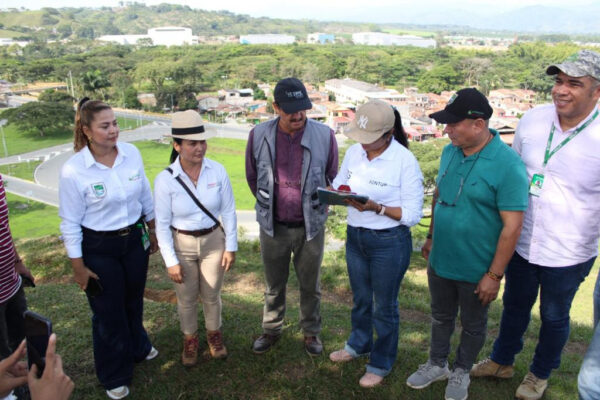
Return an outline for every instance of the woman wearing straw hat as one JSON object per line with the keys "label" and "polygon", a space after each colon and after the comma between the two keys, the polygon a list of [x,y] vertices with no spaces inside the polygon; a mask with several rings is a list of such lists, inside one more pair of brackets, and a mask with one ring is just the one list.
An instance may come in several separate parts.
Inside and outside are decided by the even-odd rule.
{"label": "woman wearing straw hat", "polygon": [[[347,362],[364,355],[369,355],[366,372],[358,383],[363,387],[377,386],[390,371],[396,358],[399,328],[398,295],[400,284],[408,267],[412,250],[412,245],[409,227],[419,222],[422,212],[423,194],[422,175],[417,161],[409,150],[399,113],[387,103],[379,100],[372,100],[359,108],[345,135],[358,142],[347,150],[339,172],[332,185],[335,189],[347,184],[352,191],[370,198],[365,204],[352,200],[348,200],[346,259],[354,303],[351,315],[352,330],[344,348],[329,354],[332,362]],[[373,341],[373,326],[377,334],[377,340]]]}
{"label": "woman wearing straw hat", "polygon": [[113,110],[104,102],[84,98],[79,102],[75,118],[74,147],[75,153],[62,167],[59,183],[59,214],[62,220],[60,226],[65,246],[72,265],[75,281],[86,292],[92,313],[93,350],[96,373],[110,399],[121,399],[128,396],[135,363],[155,358],[159,353],[151,344],[143,325],[143,296],[145,287],[149,254],[158,250],[154,229],[154,214],[151,188],[145,174],[141,155],[134,145],[118,142],[119,128]]}
{"label": "woman wearing straw hat", "polygon": [[[183,366],[192,366],[197,363],[198,351],[198,327],[197,304],[199,295],[202,301],[208,346],[212,358],[223,358],[228,355],[223,340],[221,318],[222,306],[220,292],[225,272],[234,264],[237,247],[237,234],[235,206],[231,185],[225,168],[220,164],[205,157],[207,146],[206,140],[214,135],[214,131],[207,131],[199,114],[192,110],[173,113],[172,124],[173,149],[171,156],[171,165],[157,176],[155,182],[155,208],[157,237],[161,253],[166,265],[169,276],[175,284],[181,329],[184,334],[182,360]],[[217,218],[222,217],[224,229]]]}

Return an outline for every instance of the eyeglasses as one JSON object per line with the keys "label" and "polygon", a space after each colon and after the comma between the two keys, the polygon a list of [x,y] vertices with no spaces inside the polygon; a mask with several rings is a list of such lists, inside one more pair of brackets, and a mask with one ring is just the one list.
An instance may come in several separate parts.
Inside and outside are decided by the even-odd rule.
{"label": "eyeglasses", "polygon": [[[437,203],[444,206],[452,207],[456,206],[456,204],[461,194],[466,180],[473,169],[482,151],[479,151],[469,170],[465,176],[461,178],[459,188],[456,195],[451,204],[441,199],[441,193],[439,193]],[[456,153],[456,151],[452,156],[446,168],[446,169],[442,175],[438,184],[438,191],[442,181],[447,173]]]}

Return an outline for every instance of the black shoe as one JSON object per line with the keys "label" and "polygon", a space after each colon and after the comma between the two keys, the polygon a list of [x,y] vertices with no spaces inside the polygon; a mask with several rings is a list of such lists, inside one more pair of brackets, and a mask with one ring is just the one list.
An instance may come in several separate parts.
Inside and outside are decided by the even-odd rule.
{"label": "black shoe", "polygon": [[323,350],[323,346],[321,341],[318,336],[305,336],[304,339],[304,346],[307,353],[311,356],[317,356],[321,355]]}
{"label": "black shoe", "polygon": [[272,335],[264,333],[253,342],[252,351],[257,354],[261,354],[267,352],[279,339],[281,335]]}

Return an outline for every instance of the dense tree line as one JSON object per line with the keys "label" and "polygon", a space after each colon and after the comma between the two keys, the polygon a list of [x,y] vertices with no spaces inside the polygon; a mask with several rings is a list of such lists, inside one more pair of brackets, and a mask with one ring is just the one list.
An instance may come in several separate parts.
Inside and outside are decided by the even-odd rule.
{"label": "dense tree line", "polygon": [[161,46],[140,47],[99,44],[91,41],[81,40],[68,43],[34,43],[22,49],[15,47],[0,47],[0,78],[13,82],[30,82],[40,80],[66,81],[71,71],[77,95],[90,94],[123,106],[137,92],[153,92],[159,101],[159,108],[171,106],[171,95],[176,105],[189,99],[190,93],[213,92],[223,87],[230,88],[254,86],[256,82],[272,83],[285,76],[296,76],[309,83],[318,84],[328,79],[347,77],[399,89],[416,85],[421,91],[437,93],[466,86],[477,86],[485,92],[501,87],[533,89],[547,96],[553,83],[544,73],[546,66],[575,52],[579,47],[569,43],[550,45],[540,42],[514,44],[506,52],[492,52],[465,50],[455,50],[450,48],[424,49],[412,47],[340,45],[258,45],[252,46],[235,44],[182,46],[168,48]]}

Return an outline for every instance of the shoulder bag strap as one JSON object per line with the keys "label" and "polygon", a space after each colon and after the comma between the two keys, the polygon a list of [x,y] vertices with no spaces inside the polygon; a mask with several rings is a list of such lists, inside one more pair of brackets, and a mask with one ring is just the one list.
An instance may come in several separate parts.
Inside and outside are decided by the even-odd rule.
{"label": "shoulder bag strap", "polygon": [[[214,221],[217,225],[221,226],[220,222],[209,210],[205,208],[199,200],[192,192],[179,176],[175,177],[175,178],[185,190],[192,199],[201,210]],[[173,170],[169,167],[165,169],[170,172],[173,176]]]}

